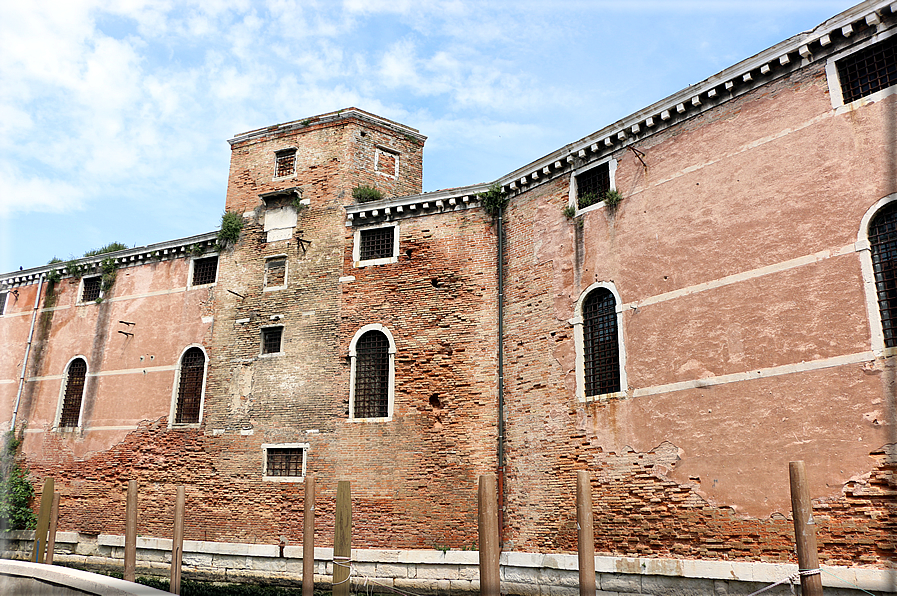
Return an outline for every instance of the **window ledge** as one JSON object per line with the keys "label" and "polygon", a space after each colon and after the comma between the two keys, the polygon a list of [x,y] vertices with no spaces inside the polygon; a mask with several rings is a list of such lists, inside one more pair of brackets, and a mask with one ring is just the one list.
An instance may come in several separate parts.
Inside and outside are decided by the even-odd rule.
{"label": "window ledge", "polygon": [[200,288],[213,287],[217,285],[217,281],[205,284],[190,284],[186,287],[188,291],[193,289]]}
{"label": "window ledge", "polygon": [[305,476],[263,476],[261,480],[269,482],[276,482],[299,483],[303,483],[305,480]]}
{"label": "window ledge", "polygon": [[372,259],[360,261],[353,261],[353,267],[357,268],[371,266],[381,265],[394,263],[398,262],[398,257],[394,256],[393,257],[389,257],[377,259]]}
{"label": "window ledge", "polygon": [[195,423],[172,423],[167,427],[171,430],[178,429],[197,429],[201,427],[200,421]]}
{"label": "window ledge", "polygon": [[262,292],[270,292],[283,290],[287,289],[287,285],[281,285],[279,286],[265,287]]}
{"label": "window ledge", "polygon": [[394,417],[390,416],[388,417],[364,418],[350,418],[345,421],[348,423],[375,423],[390,422]]}
{"label": "window ledge", "polygon": [[596,402],[600,403],[629,398],[629,393],[625,391],[616,392],[584,397],[579,397],[578,400],[581,403],[592,403]]}
{"label": "window ledge", "polygon": [[280,351],[278,352],[272,353],[268,353],[260,354],[259,357],[262,358],[270,358],[282,356],[286,353],[284,351]]}

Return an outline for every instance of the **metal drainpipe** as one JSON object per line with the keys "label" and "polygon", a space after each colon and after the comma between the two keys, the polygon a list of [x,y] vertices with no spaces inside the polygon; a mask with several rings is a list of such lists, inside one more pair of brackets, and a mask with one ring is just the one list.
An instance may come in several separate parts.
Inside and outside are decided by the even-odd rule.
{"label": "metal drainpipe", "polygon": [[503,237],[503,210],[499,210],[497,219],[498,257],[497,271],[498,275],[498,451],[497,455],[498,461],[498,499],[499,533],[499,548],[501,549],[504,543],[504,482],[505,478],[504,449],[504,403],[503,336],[504,286]]}
{"label": "metal drainpipe", "polygon": [[37,313],[39,306],[44,276],[40,275],[33,311],[30,330],[26,346],[24,360],[22,366],[16,399],[13,412],[10,430],[15,431],[16,420],[25,381],[26,371],[32,343]]}

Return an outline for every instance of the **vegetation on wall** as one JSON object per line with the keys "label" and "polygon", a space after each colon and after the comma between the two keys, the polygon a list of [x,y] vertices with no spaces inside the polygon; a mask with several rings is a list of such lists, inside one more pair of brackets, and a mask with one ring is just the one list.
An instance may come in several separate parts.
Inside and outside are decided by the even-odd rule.
{"label": "vegetation on wall", "polygon": [[8,431],[3,439],[2,453],[0,453],[0,495],[0,527],[4,533],[12,530],[33,529],[36,524],[36,517],[31,507],[31,501],[34,494],[34,488],[28,477],[28,471],[20,468],[15,458],[19,442],[12,431]]}
{"label": "vegetation on wall", "polygon": [[563,212],[564,216],[568,218],[571,218],[575,217],[576,212],[576,208],[572,205],[568,205],[564,207]]}
{"label": "vegetation on wall", "polygon": [[610,209],[614,209],[622,201],[623,197],[617,190],[610,189],[602,193],[594,192],[585,193],[578,198],[578,205],[580,209],[599,203],[603,201]]}
{"label": "vegetation on wall", "polygon": [[477,194],[477,197],[481,202],[487,214],[494,217],[501,213],[505,208],[509,200],[506,192],[504,192],[499,184],[496,183],[490,186],[488,190]]}
{"label": "vegetation on wall", "polygon": [[106,258],[99,264],[102,271],[101,286],[102,292],[105,293],[111,289],[116,279],[116,271],[118,267],[113,258]]}
{"label": "vegetation on wall", "polygon": [[244,224],[242,215],[235,212],[224,212],[222,216],[221,227],[217,235],[217,242],[220,249],[225,249],[235,244],[238,240]]}
{"label": "vegetation on wall", "polygon": [[363,203],[380,200],[383,198],[382,192],[372,186],[364,185],[359,185],[352,189],[352,197],[358,203]]}
{"label": "vegetation on wall", "polygon": [[100,248],[86,251],[83,256],[88,257],[96,256],[112,252],[129,249],[130,247],[122,243],[118,242],[112,242]]}

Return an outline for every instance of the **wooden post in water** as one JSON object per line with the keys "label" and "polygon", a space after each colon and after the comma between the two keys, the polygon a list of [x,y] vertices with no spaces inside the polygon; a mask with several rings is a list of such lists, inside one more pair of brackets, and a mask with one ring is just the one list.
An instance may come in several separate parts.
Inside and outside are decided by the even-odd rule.
{"label": "wooden post in water", "polygon": [[812,508],[804,461],[791,461],[789,465],[790,482],[793,517],[798,558],[798,566],[800,570],[816,570],[813,574],[800,576],[802,596],[823,596],[823,592],[817,552],[816,525],[812,515]]}
{"label": "wooden post in water", "polygon": [[45,563],[49,565],[53,564],[55,545],[56,535],[58,520],[60,493],[54,491],[51,507],[45,559]]}
{"label": "wooden post in water", "polygon": [[185,493],[185,487],[181,485],[177,487],[177,494],[174,519],[174,533],[172,547],[171,567],[170,578],[170,587],[169,591],[174,594],[180,594],[182,553],[183,547],[184,525]]}
{"label": "wooden post in water", "polygon": [[137,523],[138,487],[137,480],[129,480],[127,490],[125,535],[124,566],[123,579],[126,581],[134,582],[136,573],[136,545]]}
{"label": "wooden post in water", "polygon": [[54,490],[54,482],[53,478],[46,478],[44,484],[36,529],[34,537],[34,543],[32,555],[30,561],[37,563],[44,563],[44,559],[49,522]]}
{"label": "wooden post in water", "polygon": [[351,555],[351,504],[350,481],[338,481],[336,501],[332,588],[332,596],[349,596],[349,582]]}
{"label": "wooden post in water", "polygon": [[578,538],[578,557],[580,592],[580,596],[594,596],[596,592],[596,582],[592,501],[590,477],[588,471],[581,470],[577,472],[577,516]]}
{"label": "wooden post in water", "polygon": [[478,523],[480,594],[484,596],[500,596],[500,560],[496,478],[495,474],[484,474],[479,477],[478,498]]}
{"label": "wooden post in water", "polygon": [[302,596],[313,596],[314,588],[314,522],[315,480],[313,474],[308,473],[305,478],[304,514],[303,537],[303,559],[302,592]]}

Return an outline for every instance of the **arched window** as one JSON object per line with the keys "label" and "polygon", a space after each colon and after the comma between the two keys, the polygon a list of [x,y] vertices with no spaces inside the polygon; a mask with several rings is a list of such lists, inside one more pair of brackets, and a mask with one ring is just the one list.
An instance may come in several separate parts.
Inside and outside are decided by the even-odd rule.
{"label": "arched window", "polygon": [[573,320],[577,354],[576,366],[577,380],[577,394],[580,399],[587,399],[597,396],[618,393],[626,390],[625,365],[625,354],[619,330],[621,319],[621,311],[619,298],[612,284],[602,282],[594,284],[584,292],[576,307],[576,315]]}
{"label": "arched window", "polygon": [[897,202],[890,202],[876,214],[869,224],[868,233],[876,291],[885,348],[897,346]]}
{"label": "arched window", "polygon": [[185,351],[180,361],[174,419],[174,424],[194,424],[200,422],[206,365],[206,355],[200,347],[191,347]]}
{"label": "arched window", "polygon": [[87,362],[82,358],[76,358],[70,362],[66,375],[65,387],[58,427],[79,427],[81,408],[87,372]]}
{"label": "arched window", "polygon": [[350,346],[350,356],[352,363],[350,397],[350,419],[387,419],[392,417],[393,409],[394,379],[394,362],[395,346],[391,335],[388,330],[380,325],[368,325],[359,330]]}

